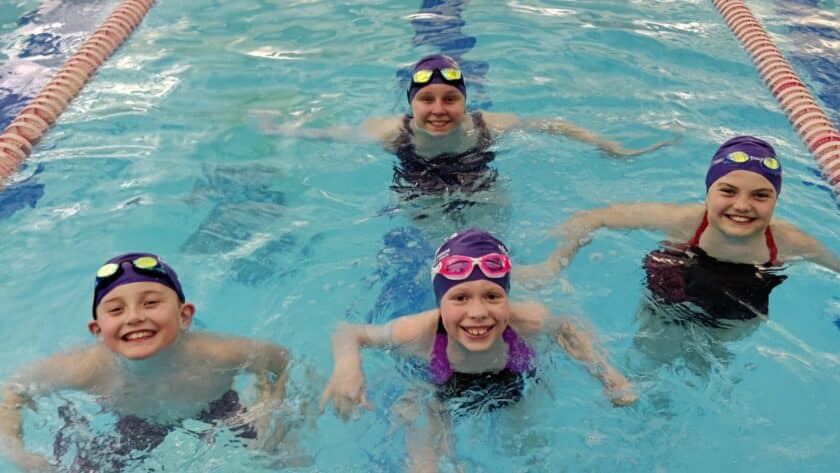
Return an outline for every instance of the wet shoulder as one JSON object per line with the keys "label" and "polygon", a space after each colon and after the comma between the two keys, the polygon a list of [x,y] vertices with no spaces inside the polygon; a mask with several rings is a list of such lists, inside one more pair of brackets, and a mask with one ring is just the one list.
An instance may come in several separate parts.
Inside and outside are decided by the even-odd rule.
{"label": "wet shoulder", "polygon": [[392,321],[392,339],[395,346],[399,347],[401,351],[415,356],[426,357],[430,355],[432,347],[434,343],[438,322],[440,315],[438,309],[433,309],[417,314],[401,317]]}
{"label": "wet shoulder", "polygon": [[480,114],[486,125],[492,132],[501,133],[510,130],[519,126],[521,122],[518,116],[513,114],[489,112],[485,111],[479,111]]}
{"label": "wet shoulder", "polygon": [[402,127],[403,117],[390,116],[392,117],[376,117],[366,120],[361,127],[362,132],[388,146],[396,140],[399,135]]}

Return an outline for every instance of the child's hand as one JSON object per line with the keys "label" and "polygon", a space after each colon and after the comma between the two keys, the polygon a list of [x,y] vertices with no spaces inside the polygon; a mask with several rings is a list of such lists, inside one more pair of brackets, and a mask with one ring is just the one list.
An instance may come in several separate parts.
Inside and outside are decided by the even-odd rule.
{"label": "child's hand", "polygon": [[607,392],[607,394],[610,398],[613,406],[617,407],[628,406],[634,404],[638,397],[629,381],[620,373],[610,369],[605,377],[604,382]]}
{"label": "child's hand", "polygon": [[10,459],[24,471],[31,473],[38,473],[57,472],[59,471],[56,465],[48,461],[47,458],[41,455],[29,453],[29,452],[15,455]]}
{"label": "child's hand", "polygon": [[332,401],[336,414],[346,422],[357,406],[360,406],[370,410],[373,407],[366,398],[364,380],[364,376],[359,366],[344,366],[340,364],[336,364],[333,374],[322,396],[321,403],[321,413],[323,413],[328,403]]}

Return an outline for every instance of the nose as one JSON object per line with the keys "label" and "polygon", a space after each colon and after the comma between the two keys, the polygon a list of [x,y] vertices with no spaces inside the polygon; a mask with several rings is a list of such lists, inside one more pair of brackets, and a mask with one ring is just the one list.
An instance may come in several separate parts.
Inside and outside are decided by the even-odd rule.
{"label": "nose", "polygon": [[735,200],[734,204],[734,208],[739,211],[745,211],[749,210],[750,206],[750,198],[749,194],[745,193],[740,193]]}
{"label": "nose", "polygon": [[487,316],[487,308],[484,302],[479,298],[474,298],[469,302],[467,316],[474,319],[481,319]]}
{"label": "nose", "polygon": [[146,320],[146,316],[144,311],[139,307],[135,306],[131,306],[126,309],[128,312],[128,323],[133,324],[140,323]]}
{"label": "nose", "polygon": [[432,113],[436,114],[440,114],[444,112],[444,104],[442,100],[435,99],[432,105]]}

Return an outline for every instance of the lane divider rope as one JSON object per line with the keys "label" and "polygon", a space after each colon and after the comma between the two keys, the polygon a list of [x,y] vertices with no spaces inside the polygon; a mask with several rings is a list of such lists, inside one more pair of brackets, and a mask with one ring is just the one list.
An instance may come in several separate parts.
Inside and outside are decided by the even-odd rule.
{"label": "lane divider rope", "polygon": [[31,152],[34,146],[103,63],[127,38],[139,24],[156,0],[124,0],[52,78],[7,127],[0,136],[0,190],[19,166]]}
{"label": "lane divider rope", "polygon": [[727,24],[749,54],[762,79],[781,106],[795,130],[814,157],[824,177],[834,192],[836,198],[840,201],[840,134],[775,44],[764,28],[742,0],[713,0],[713,4],[719,11]]}

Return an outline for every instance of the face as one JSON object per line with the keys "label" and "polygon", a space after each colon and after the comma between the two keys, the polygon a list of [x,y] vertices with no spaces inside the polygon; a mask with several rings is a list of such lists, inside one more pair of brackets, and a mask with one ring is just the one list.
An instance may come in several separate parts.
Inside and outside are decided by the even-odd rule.
{"label": "face", "polygon": [[507,326],[510,314],[509,301],[506,293],[503,288],[492,282],[485,280],[476,280],[459,284],[449,289],[444,295],[440,303],[440,311],[444,327],[450,338],[458,342],[469,351],[483,351],[488,349],[500,339],[504,330]]}
{"label": "face", "polygon": [[416,126],[432,135],[441,136],[448,134],[460,126],[466,113],[465,98],[454,86],[438,83],[425,86],[417,93],[411,103],[412,112]]}
{"label": "face", "polygon": [[119,286],[107,294],[96,308],[97,318],[89,323],[89,330],[95,335],[113,352],[133,360],[145,359],[159,353],[174,343],[182,330],[189,329],[195,309],[192,304],[180,302],[175,291],[161,284],[150,282],[138,282]]}
{"label": "face", "polygon": [[709,226],[716,229],[726,236],[736,238],[747,238],[762,234],[770,223],[777,199],[776,191],[770,181],[756,173],[744,170],[738,170],[729,173],[719,179],[712,184],[707,195],[706,204],[709,222]]}

